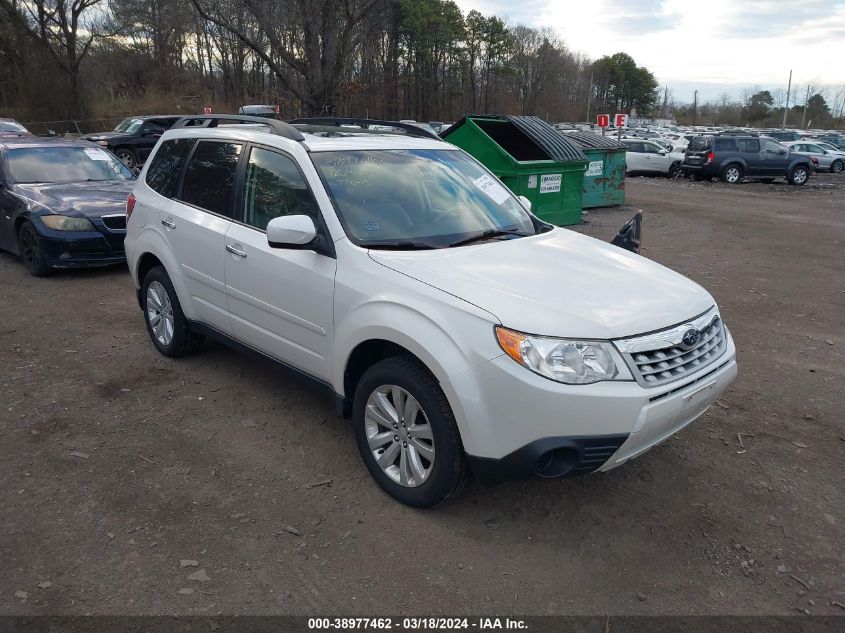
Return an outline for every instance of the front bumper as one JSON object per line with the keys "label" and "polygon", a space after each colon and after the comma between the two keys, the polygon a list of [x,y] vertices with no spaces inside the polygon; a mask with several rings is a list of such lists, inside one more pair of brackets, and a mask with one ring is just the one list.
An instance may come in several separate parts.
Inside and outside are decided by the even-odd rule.
{"label": "front bumper", "polygon": [[632,381],[603,382],[590,385],[564,385],[541,377],[520,366],[507,356],[500,356],[472,370],[459,374],[443,385],[455,413],[472,468],[488,478],[499,479],[533,475],[563,476],[613,468],[659,444],[703,414],[734,379],[737,373],[734,343],[728,331],[726,352],[711,364],[684,379],[654,388],[645,388]]}
{"label": "front bumper", "polygon": [[[40,242],[43,246],[45,258],[47,265],[53,268],[79,268],[103,266],[124,263],[126,259],[123,247],[123,233],[111,232],[104,228],[100,231],[59,231],[50,229],[39,222],[37,227]],[[96,222],[95,227],[100,228]]]}

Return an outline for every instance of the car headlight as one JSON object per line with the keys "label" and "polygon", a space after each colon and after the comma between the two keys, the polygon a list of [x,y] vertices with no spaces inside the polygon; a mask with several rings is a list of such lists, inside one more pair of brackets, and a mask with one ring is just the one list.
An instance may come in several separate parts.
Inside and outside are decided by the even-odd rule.
{"label": "car headlight", "polygon": [[108,147],[109,144],[108,141],[104,140],[99,140],[101,141],[96,141],[97,144],[104,147]]}
{"label": "car headlight", "polygon": [[40,217],[41,221],[50,229],[65,231],[96,231],[95,227],[88,219],[84,218],[73,217],[58,215],[48,215]]}
{"label": "car headlight", "polygon": [[558,382],[569,384],[586,384],[611,380],[633,380],[630,372],[618,352],[610,342],[604,341],[571,340],[530,335],[496,326],[496,336],[502,349],[514,360],[537,374]]}

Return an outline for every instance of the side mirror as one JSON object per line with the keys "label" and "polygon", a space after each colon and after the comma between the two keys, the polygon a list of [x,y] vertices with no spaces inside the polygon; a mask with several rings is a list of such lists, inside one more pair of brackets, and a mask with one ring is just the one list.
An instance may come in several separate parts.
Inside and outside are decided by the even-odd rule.
{"label": "side mirror", "polygon": [[57,135],[56,131],[51,129],[48,129],[48,131],[47,135],[50,137],[56,137]]}
{"label": "side mirror", "polygon": [[316,237],[316,229],[313,221],[308,215],[291,215],[275,217],[269,221],[266,230],[268,244],[274,248],[300,248],[312,243]]}
{"label": "side mirror", "polygon": [[657,152],[661,155],[665,155],[667,154],[667,150],[666,149],[662,149]]}
{"label": "side mirror", "polygon": [[526,197],[519,194],[518,199],[522,205],[525,209],[526,210],[530,212],[532,207],[530,200]]}

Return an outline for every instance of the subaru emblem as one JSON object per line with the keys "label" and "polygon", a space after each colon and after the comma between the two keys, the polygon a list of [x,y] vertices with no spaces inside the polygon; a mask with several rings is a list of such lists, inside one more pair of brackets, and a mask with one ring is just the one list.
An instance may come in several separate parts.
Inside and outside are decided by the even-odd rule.
{"label": "subaru emblem", "polygon": [[701,333],[698,329],[691,328],[685,332],[681,340],[681,346],[686,349],[691,349],[696,346],[700,339]]}

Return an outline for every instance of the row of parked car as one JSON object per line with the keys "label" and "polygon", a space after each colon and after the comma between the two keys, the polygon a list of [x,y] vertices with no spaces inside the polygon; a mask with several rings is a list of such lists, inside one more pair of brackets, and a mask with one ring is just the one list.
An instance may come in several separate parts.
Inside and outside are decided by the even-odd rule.
{"label": "row of parked car", "polygon": [[610,470],[663,442],[704,413],[737,374],[734,343],[711,294],[683,276],[620,248],[543,222],[478,161],[425,130],[406,123],[384,131],[357,124],[288,123],[251,118],[197,117],[179,121],[161,134],[137,178],[116,155],[94,141],[18,136],[0,139],[0,192],[3,247],[20,255],[35,275],[60,267],[110,263],[126,258],[150,341],[164,356],[177,357],[196,351],[206,336],[260,355],[313,380],[333,394],[340,414],[351,417],[359,452],[374,480],[391,496],[411,506],[428,507],[460,492],[470,471],[495,479],[523,476],[558,477]]}

